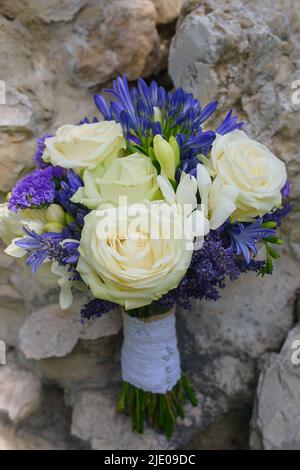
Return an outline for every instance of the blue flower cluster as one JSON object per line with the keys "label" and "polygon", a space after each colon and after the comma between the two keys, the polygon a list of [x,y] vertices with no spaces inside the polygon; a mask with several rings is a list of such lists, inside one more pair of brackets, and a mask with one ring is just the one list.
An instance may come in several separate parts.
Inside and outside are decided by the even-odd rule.
{"label": "blue flower cluster", "polygon": [[167,92],[153,80],[149,86],[141,77],[138,81],[137,86],[129,88],[126,77],[118,77],[113,83],[113,89],[103,90],[113,96],[113,101],[109,104],[101,94],[97,94],[94,99],[96,105],[106,120],[115,120],[121,123],[126,138],[131,141],[133,146],[147,154],[150,139],[156,134],[160,134],[167,140],[173,135],[180,147],[181,170],[188,172],[194,172],[198,162],[197,154],[201,153],[205,154],[209,151],[217,133],[222,134],[241,128],[244,123],[237,121],[237,117],[230,111],[216,131],[203,131],[202,126],[204,122],[208,120],[217,109],[218,102],[214,101],[202,108],[198,100],[181,88]]}
{"label": "blue flower cluster", "polygon": [[74,203],[70,200],[79,188],[83,186],[83,182],[81,178],[73,170],[69,170],[64,179],[60,182],[60,186],[56,193],[56,200],[65,210],[69,214],[73,217],[73,221],[69,223],[69,228],[75,232],[78,231],[78,227],[82,229],[84,222],[84,218],[87,214],[89,212],[87,208],[79,204]]}
{"label": "blue flower cluster", "polygon": [[61,244],[67,237],[65,232],[59,233],[51,232],[47,232],[41,235],[24,228],[24,232],[28,236],[16,241],[16,245],[28,251],[28,255],[26,264],[31,267],[31,272],[36,272],[41,265],[45,260],[56,261],[62,266],[70,265],[70,269],[75,269],[79,256],[78,250],[79,242],[71,241]]}

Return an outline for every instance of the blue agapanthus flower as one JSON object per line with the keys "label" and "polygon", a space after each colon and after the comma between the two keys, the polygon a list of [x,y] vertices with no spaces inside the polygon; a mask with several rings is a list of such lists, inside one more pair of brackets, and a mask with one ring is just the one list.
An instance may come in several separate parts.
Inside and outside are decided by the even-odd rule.
{"label": "blue agapanthus flower", "polygon": [[87,117],[83,118],[79,123],[79,125],[86,124],[95,123],[99,122],[99,119],[96,117],[95,117],[91,120]]}
{"label": "blue agapanthus flower", "polygon": [[27,265],[31,267],[31,272],[36,272],[41,265],[46,259],[50,261],[57,261],[61,265],[76,265],[79,257],[78,247],[80,242],[74,241],[69,241],[62,243],[66,238],[66,235],[63,231],[62,233],[48,232],[40,235],[25,228],[23,230],[28,236],[16,241],[16,245],[28,251],[28,256],[26,262]]}
{"label": "blue agapanthus flower", "polygon": [[37,208],[46,207],[54,202],[56,186],[55,179],[61,178],[65,170],[59,167],[55,167],[49,166],[50,167],[35,170],[18,181],[12,190],[9,200],[9,209],[16,212],[19,209]]}
{"label": "blue agapanthus flower", "polygon": [[73,170],[69,170],[67,174],[65,179],[61,183],[60,188],[56,192],[56,200],[65,210],[69,214],[74,218],[74,223],[68,224],[71,225],[71,229],[76,230],[76,223],[82,228],[84,224],[84,218],[89,211],[86,207],[76,203],[74,203],[70,200],[72,196],[76,193],[79,188],[83,186],[83,182],[79,175],[74,172]]}
{"label": "blue agapanthus flower", "polygon": [[251,260],[251,252],[255,257],[258,251],[257,244],[258,242],[265,238],[275,236],[276,230],[268,228],[262,226],[262,218],[258,218],[255,222],[251,223],[243,223],[229,224],[227,227],[227,233],[229,234],[231,241],[231,246],[234,254],[243,256],[247,264],[249,264]]}
{"label": "blue agapanthus flower", "polygon": [[290,185],[288,179],[285,184],[281,190],[281,193],[283,200],[287,199],[290,193]]}
{"label": "blue agapanthus flower", "polygon": [[222,134],[240,128],[244,123],[237,123],[237,116],[233,117],[230,111],[216,131],[211,130],[205,131],[201,127],[213,114],[217,110],[218,102],[214,101],[202,108],[198,100],[181,88],[176,89],[168,92],[154,81],[149,85],[142,79],[138,80],[137,86],[129,88],[126,77],[118,77],[113,83],[113,89],[103,90],[113,96],[113,101],[109,104],[102,95],[98,94],[94,97],[95,103],[106,120],[115,120],[121,123],[125,136],[128,142],[147,154],[147,150],[152,137],[157,134],[161,134],[167,141],[173,134],[179,144],[181,161],[180,168],[186,172],[192,172],[198,163],[197,154],[202,153],[207,154],[211,147],[217,133]]}

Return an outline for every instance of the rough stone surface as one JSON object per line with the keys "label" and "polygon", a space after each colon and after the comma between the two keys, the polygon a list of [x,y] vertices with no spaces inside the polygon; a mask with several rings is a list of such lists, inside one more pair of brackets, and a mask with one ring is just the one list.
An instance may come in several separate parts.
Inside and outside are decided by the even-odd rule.
{"label": "rough stone surface", "polygon": [[180,13],[181,8],[182,4],[182,0],[152,0],[153,5],[154,4],[156,12],[156,22],[159,24],[166,24],[171,22],[177,19]]}
{"label": "rough stone surface", "polygon": [[296,296],[296,292],[299,287],[298,265],[286,255],[282,259],[282,264],[275,269],[273,276],[262,279],[250,274],[227,286],[218,302],[203,302],[195,304],[191,311],[180,309],[177,322],[183,369],[191,376],[198,392],[209,396],[218,402],[220,415],[227,411],[250,406],[256,383],[256,360],[267,351],[277,351],[288,332],[294,324],[294,312]]}
{"label": "rough stone surface", "polygon": [[70,435],[71,411],[65,404],[62,390],[52,386],[44,385],[41,392],[41,406],[38,410],[21,423],[14,424],[3,416],[0,416],[0,450],[68,450],[89,449],[88,444]]}
{"label": "rough stone surface", "polygon": [[72,434],[86,441],[90,442],[92,448],[96,450],[132,450],[141,449],[154,450],[179,448],[190,440],[195,428],[200,428],[205,425],[211,411],[211,403],[203,397],[198,394],[198,399],[199,403],[198,407],[186,406],[186,418],[178,422],[178,429],[174,437],[170,440],[147,426],[146,427],[143,435],[131,432],[131,424],[129,418],[116,412],[115,403],[117,399],[117,394],[115,388],[110,388],[103,391],[95,390],[82,391],[75,397],[72,420]]}
{"label": "rough stone surface", "polygon": [[11,366],[7,365],[0,368],[0,381],[1,385],[0,402],[0,411],[7,413],[10,419],[15,422],[20,422],[39,408],[40,404],[40,381],[31,371],[24,370],[17,366]]}
{"label": "rough stone surface", "polygon": [[93,340],[98,338],[117,334],[121,328],[121,318],[120,311],[117,309],[109,314],[83,325],[80,319],[80,309],[76,311],[76,306],[72,306],[70,309],[62,311],[57,303],[45,307],[27,317],[20,331],[20,348],[27,358],[38,360],[44,358],[65,356],[72,351],[79,339],[88,339]]}
{"label": "rough stone surface", "polygon": [[281,354],[272,354],[267,357],[260,376],[256,399],[252,417],[251,427],[252,429],[250,442],[253,449],[280,450],[299,450],[300,446],[300,359],[299,351],[300,350],[300,324],[290,331],[280,353]]}
{"label": "rough stone surface", "polygon": [[2,0],[1,6],[5,15],[14,17],[15,15],[19,15],[23,21],[26,21],[30,23],[37,20],[41,20],[47,23],[56,22],[67,22],[72,20],[79,11],[87,2],[87,0],[71,0],[73,1],[65,0],[17,0],[13,2],[6,0]]}
{"label": "rough stone surface", "polygon": [[124,72],[131,80],[148,72],[152,73],[152,69],[146,71],[147,59],[155,47],[159,50],[159,39],[155,24],[155,10],[151,0],[134,0],[130,2],[126,0],[113,0],[109,2],[101,2],[101,10],[97,4],[85,11],[83,16],[75,22],[72,35],[68,36],[64,45],[65,55],[72,80],[79,86],[93,86],[107,81],[112,77]]}
{"label": "rough stone surface", "polygon": [[19,269],[17,263],[15,263],[14,259],[4,254],[3,250],[4,246],[1,242],[0,249],[0,340],[5,341],[6,347],[11,346],[18,346],[18,336],[19,330],[23,323],[25,318],[24,303],[21,294],[12,283],[11,280],[14,275]]}
{"label": "rough stone surface", "polygon": [[[69,312],[61,312],[57,307],[58,290],[45,291],[28,272],[24,275],[17,263],[0,252],[0,340],[7,342],[7,366],[0,366],[1,390],[0,449],[93,449],[247,448],[250,415],[257,383],[257,366],[268,353],[260,380],[251,426],[251,447],[256,448],[299,448],[299,384],[298,369],[290,363],[290,341],[299,334],[298,327],[291,332],[281,353],[277,354],[289,331],[300,318],[299,295],[300,224],[299,105],[292,103],[292,82],[300,78],[300,17],[297,2],[290,0],[184,0],[169,58],[170,72],[176,86],[183,86],[201,99],[203,106],[208,100],[217,98],[221,104],[217,120],[231,107],[240,114],[249,133],[267,145],[287,163],[295,209],[282,229],[283,238],[288,240],[282,259],[276,264],[274,274],[262,280],[247,274],[224,290],[220,301],[195,303],[191,311],[178,310],[177,325],[183,370],[192,378],[199,400],[199,407],[186,406],[186,419],[178,421],[178,429],[171,442],[148,427],[144,436],[132,434],[130,419],[116,414],[115,405],[121,378],[120,364],[121,326],[119,313],[82,326],[79,320],[79,305],[86,300],[83,295]],[[119,74],[126,73],[131,80],[165,71],[170,41],[181,2],[153,0],[86,0],[62,1],[50,0],[17,1],[2,0],[0,7],[0,78],[6,84],[6,103],[0,106],[0,192],[9,191],[16,179],[31,167],[36,138],[66,123],[76,123],[84,117],[97,115],[91,96]],[[39,382],[43,383],[40,397],[41,407],[37,409]],[[166,76],[158,76],[165,84]]]}
{"label": "rough stone surface", "polygon": [[245,130],[268,146],[287,163],[292,190],[292,196],[295,202],[295,212],[284,229],[294,254],[299,257],[299,195],[300,179],[299,174],[300,122],[299,118],[300,104],[292,103],[293,82],[300,78],[300,59],[299,42],[300,28],[299,7],[297,3],[291,0],[264,1],[263,5],[259,0],[244,1],[240,0],[187,0],[184,5],[176,34],[172,41],[169,59],[169,72],[176,86],[181,86],[194,93],[204,105],[210,100],[218,98],[220,105],[217,123],[230,108],[234,108],[245,123]]}
{"label": "rough stone surface", "polygon": [[157,22],[166,22],[173,21],[179,13],[178,4],[169,15],[159,3],[159,16],[151,0],[71,0],[35,0],[17,1],[2,0],[0,7],[0,80],[5,83],[6,93],[5,104],[1,104],[0,123],[0,160],[1,164],[0,187],[1,193],[9,191],[17,178],[31,168],[36,138],[46,132],[52,132],[60,125],[77,123],[87,115],[91,118],[98,114],[92,99],[95,90],[89,90],[93,86],[104,86],[118,74],[125,74],[133,81],[141,75],[146,76],[159,73],[166,68],[168,49],[173,28],[164,27],[162,34],[158,31]]}

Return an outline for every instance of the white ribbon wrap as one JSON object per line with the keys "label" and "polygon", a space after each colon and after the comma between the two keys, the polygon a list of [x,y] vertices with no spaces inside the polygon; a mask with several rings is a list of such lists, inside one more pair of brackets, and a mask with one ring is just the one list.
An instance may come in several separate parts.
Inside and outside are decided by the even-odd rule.
{"label": "white ribbon wrap", "polygon": [[124,334],[124,340],[122,350],[122,376],[124,381],[128,382],[138,388],[150,392],[163,394],[172,389],[179,379],[181,375],[179,350],[178,352],[175,322],[175,316],[174,311],[167,316],[153,321],[147,322],[131,317],[123,312]]}

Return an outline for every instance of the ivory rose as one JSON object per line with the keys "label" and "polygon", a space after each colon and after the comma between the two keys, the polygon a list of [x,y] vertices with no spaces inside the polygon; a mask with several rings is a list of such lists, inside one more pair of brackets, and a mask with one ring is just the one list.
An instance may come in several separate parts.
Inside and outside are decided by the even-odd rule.
{"label": "ivory rose", "polygon": [[42,157],[44,161],[65,168],[81,169],[88,168],[95,168],[100,162],[117,156],[122,148],[124,149],[126,145],[120,124],[113,121],[103,121],[96,123],[90,123],[79,125],[64,125],[58,129],[55,136],[45,139],[45,150]]}
{"label": "ivory rose", "polygon": [[118,205],[121,197],[127,197],[127,204],[138,202],[144,199],[149,200],[157,199],[161,196],[157,182],[157,172],[151,161],[148,157],[136,153],[125,157],[117,158],[107,162],[105,161],[92,170],[85,170],[83,176],[84,186],[79,188],[71,200],[76,203],[80,203],[91,209],[96,209],[103,203],[110,203],[114,205]]}
{"label": "ivory rose", "polygon": [[230,217],[240,221],[247,221],[252,219],[257,216],[261,216],[280,206],[282,198],[281,195],[281,190],[287,179],[285,164],[269,151],[267,147],[249,138],[243,131],[237,130],[217,137],[213,144],[210,160],[208,158],[208,164],[211,174],[217,177],[221,186],[236,188],[238,192],[235,202],[236,208]]}
{"label": "ivory rose", "polygon": [[94,296],[123,305],[127,310],[144,306],[159,298],[170,290],[176,288],[189,267],[193,251],[187,247],[194,238],[191,227],[187,219],[173,208],[162,201],[126,206],[114,207],[93,211],[85,217],[85,223],[79,248],[80,255],[77,269],[85,283],[89,286]]}

